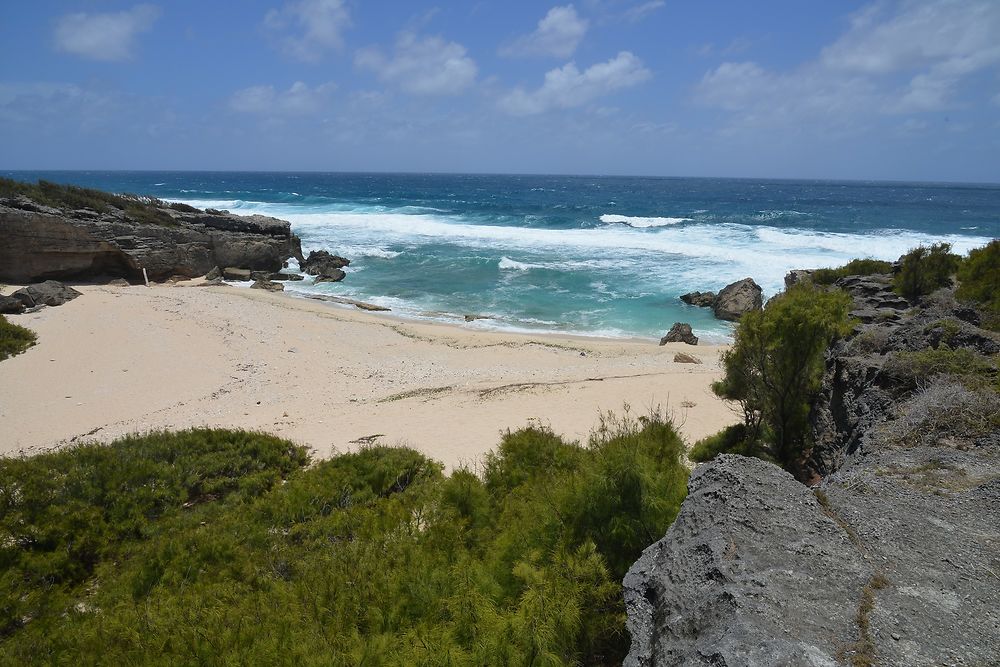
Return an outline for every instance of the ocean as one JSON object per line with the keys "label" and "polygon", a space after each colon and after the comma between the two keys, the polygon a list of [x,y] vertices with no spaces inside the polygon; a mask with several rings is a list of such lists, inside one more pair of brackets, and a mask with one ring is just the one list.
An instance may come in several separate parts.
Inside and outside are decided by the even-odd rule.
{"label": "ocean", "polygon": [[[306,252],[322,248],[353,260],[343,283],[286,283],[286,292],[334,294],[387,306],[400,316],[458,323],[469,328],[571,333],[607,337],[659,338],[675,321],[688,322],[707,343],[729,340],[731,325],[714,319],[709,310],[683,305],[678,295],[695,290],[715,290],[744,277],[754,277],[768,297],[780,290],[789,269],[837,266],[857,256],[893,260],[917,245],[945,241],[962,253],[1000,236],[1000,185],[680,178],[492,175],[200,172],[18,172],[3,174],[21,180],[43,179],[120,192],[130,192],[243,214],[261,213],[290,221]],[[486,317],[466,323],[466,314]]]}

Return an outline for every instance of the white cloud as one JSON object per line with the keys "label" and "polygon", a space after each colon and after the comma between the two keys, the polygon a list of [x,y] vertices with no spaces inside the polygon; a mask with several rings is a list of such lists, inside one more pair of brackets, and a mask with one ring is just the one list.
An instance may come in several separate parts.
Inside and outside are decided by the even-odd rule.
{"label": "white cloud", "polygon": [[343,33],[351,24],[350,14],[343,0],[299,0],[295,2],[288,2],[283,8],[270,10],[265,16],[264,26],[278,42],[283,51],[292,57],[305,61],[318,61],[329,49],[339,49],[343,47]]}
{"label": "white cloud", "polygon": [[778,124],[811,117],[847,123],[864,114],[903,114],[945,110],[959,105],[959,92],[969,75],[1000,64],[1000,3],[993,0],[905,0],[895,5],[895,13],[887,13],[885,3],[877,3],[855,15],[848,30],[820,53],[818,59],[786,72],[767,70],[752,62],[727,62],[706,74],[696,88],[696,98],[705,104],[741,114],[742,124]]}
{"label": "white cloud", "polygon": [[95,60],[108,61],[121,61],[129,59],[132,55],[137,35],[150,29],[160,14],[160,9],[154,5],[140,4],[128,10],[109,13],[75,13],[62,16],[57,20],[54,36],[55,45],[58,50]]}
{"label": "white cloud", "polygon": [[609,61],[594,65],[581,72],[573,62],[547,72],[542,87],[530,92],[518,88],[501,99],[501,108],[514,115],[530,115],[542,113],[554,109],[562,109],[580,106],[614,91],[636,85],[649,78],[650,72],[635,55],[624,50]]}
{"label": "white cloud", "polygon": [[378,48],[368,48],[357,51],[355,62],[358,67],[373,71],[384,82],[393,84],[412,94],[427,95],[457,94],[475,82],[477,74],[477,65],[467,54],[465,47],[455,42],[447,42],[439,36],[420,37],[415,32],[405,31],[398,36],[393,55],[387,56]]}
{"label": "white cloud", "polygon": [[258,85],[239,90],[230,97],[230,106],[234,111],[271,116],[288,115],[307,115],[323,110],[328,104],[330,96],[337,86],[332,83],[326,83],[312,88],[300,81],[294,83],[287,91],[279,91],[270,85]]}
{"label": "white cloud", "polygon": [[508,45],[500,48],[500,54],[507,57],[552,56],[560,58],[567,58],[573,54],[588,29],[588,21],[578,15],[574,6],[570,5],[553,7],[538,23],[534,32],[518,38]]}
{"label": "white cloud", "polygon": [[665,6],[665,0],[651,0],[635,6],[634,6],[625,11],[624,18],[628,21],[633,22],[637,22],[644,19],[649,15]]}

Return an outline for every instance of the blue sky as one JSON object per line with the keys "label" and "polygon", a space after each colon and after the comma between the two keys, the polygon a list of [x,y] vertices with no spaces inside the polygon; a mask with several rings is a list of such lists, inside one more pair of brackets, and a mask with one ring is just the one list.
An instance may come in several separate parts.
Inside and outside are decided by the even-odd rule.
{"label": "blue sky", "polygon": [[4,3],[0,16],[0,169],[152,169],[507,172],[975,181],[1000,182],[1000,0],[765,1],[582,0],[569,4],[511,1],[246,0],[236,3],[175,0],[144,3],[81,0]]}

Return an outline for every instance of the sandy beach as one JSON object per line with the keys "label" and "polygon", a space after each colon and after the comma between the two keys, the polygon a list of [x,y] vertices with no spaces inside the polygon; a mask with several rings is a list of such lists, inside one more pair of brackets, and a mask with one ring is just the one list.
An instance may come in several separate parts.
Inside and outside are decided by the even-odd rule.
{"label": "sandy beach", "polygon": [[[672,415],[690,442],[737,420],[735,414],[710,392],[710,383],[719,377],[719,346],[657,345],[653,342],[485,332],[462,327],[409,321],[284,295],[231,287],[160,286],[146,287],[77,286],[84,295],[62,306],[9,318],[38,333],[38,345],[0,364],[0,454],[32,453],[85,440],[109,441],[126,433],[207,425],[263,430],[308,446],[320,458],[373,442],[409,445],[451,466],[474,462],[498,443],[500,432],[537,421],[570,438],[585,439],[604,410],[620,412],[627,403],[635,415],[659,407]],[[703,364],[674,363],[676,350],[695,355]]]}

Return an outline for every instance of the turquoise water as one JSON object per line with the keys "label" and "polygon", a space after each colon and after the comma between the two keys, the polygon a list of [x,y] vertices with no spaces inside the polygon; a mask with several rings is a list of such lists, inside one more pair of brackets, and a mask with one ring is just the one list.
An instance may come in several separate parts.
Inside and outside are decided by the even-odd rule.
{"label": "turquoise water", "polygon": [[[684,305],[676,297],[691,290],[716,290],[728,283],[751,275],[769,295],[779,290],[788,269],[839,265],[856,256],[894,259],[916,245],[947,240],[961,253],[1000,236],[1000,185],[979,185],[662,178],[383,174],[133,172],[8,172],[6,176],[28,180],[40,178],[117,191],[133,192],[241,213],[260,213],[290,220],[306,251],[324,248],[354,260],[343,283],[331,284],[288,283],[285,290],[335,294],[385,305],[404,316],[461,322],[465,327],[555,331],[618,337],[658,337],[676,321],[687,321],[706,340],[724,340],[731,329],[704,309]],[[490,316],[465,325],[465,314]]]}

